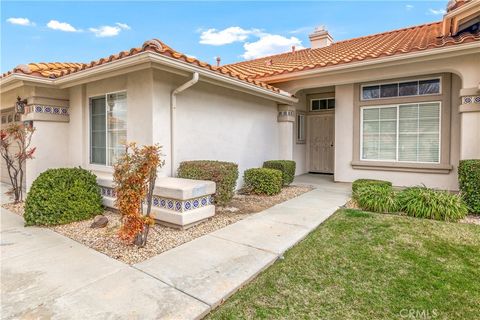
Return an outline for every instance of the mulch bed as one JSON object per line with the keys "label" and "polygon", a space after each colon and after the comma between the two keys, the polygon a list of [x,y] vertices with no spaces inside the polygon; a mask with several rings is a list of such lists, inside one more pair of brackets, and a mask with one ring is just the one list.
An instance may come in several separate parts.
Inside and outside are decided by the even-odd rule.
{"label": "mulch bed", "polygon": [[[108,210],[103,213],[110,220],[105,228],[96,229],[90,228],[93,219],[58,226],[48,227],[51,229],[113,258],[129,264],[135,264],[197,238],[233,223],[277,204],[296,197],[313,189],[309,186],[290,186],[282,189],[280,194],[273,196],[263,196],[238,193],[226,207],[217,207],[215,215],[201,223],[186,230],[181,230],[155,224],[150,230],[147,245],[141,248],[126,244],[118,238],[118,232],[120,225],[120,214]],[[23,203],[19,204],[6,204],[2,207],[23,216]]]}

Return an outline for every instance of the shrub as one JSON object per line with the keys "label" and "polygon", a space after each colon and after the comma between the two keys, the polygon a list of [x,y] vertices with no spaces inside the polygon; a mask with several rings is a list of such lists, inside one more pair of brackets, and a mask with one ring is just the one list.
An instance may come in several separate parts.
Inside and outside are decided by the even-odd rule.
{"label": "shrub", "polygon": [[289,160],[268,160],[270,161],[265,161],[263,164],[263,168],[267,168],[280,170],[282,173],[283,185],[285,186],[289,185],[293,182],[295,175],[296,165],[295,161]]}
{"label": "shrub", "polygon": [[468,212],[468,210],[461,197],[461,196],[444,191],[435,190],[424,187],[413,187],[403,190],[398,194],[398,198],[400,209],[408,215],[415,217],[449,221],[456,221],[465,217]]}
{"label": "shrub", "polygon": [[381,180],[367,179],[356,179],[352,184],[352,192],[354,199],[355,197],[356,200],[355,195],[360,187],[367,185],[379,185],[391,187],[392,185],[392,183],[388,181]]}
{"label": "shrub", "polygon": [[461,192],[466,204],[469,208],[471,212],[476,213],[480,213],[480,159],[474,159],[470,160],[462,160],[459,165],[458,172],[459,184]]}
{"label": "shrub", "polygon": [[281,190],[283,182],[282,177],[282,172],[279,170],[267,168],[252,168],[244,171],[244,180],[246,189],[254,193],[259,194],[273,195],[278,194]]}
{"label": "shrub", "polygon": [[224,205],[231,201],[233,197],[238,177],[238,165],[230,162],[226,162],[203,160],[197,161],[185,161],[180,164],[177,175],[181,178],[200,180],[207,180],[214,181],[216,185],[215,202],[219,205]]}
{"label": "shrub", "polygon": [[354,196],[358,204],[361,209],[374,212],[383,213],[398,212],[398,202],[396,197],[396,193],[390,185],[383,183],[368,183],[357,187]]}
{"label": "shrub", "polygon": [[61,168],[59,169],[50,169],[42,173],[33,183],[26,199],[24,217],[27,225],[54,225],[63,224],[88,219],[103,211],[102,200],[99,188],[96,181],[96,176],[88,171],[81,168]]}

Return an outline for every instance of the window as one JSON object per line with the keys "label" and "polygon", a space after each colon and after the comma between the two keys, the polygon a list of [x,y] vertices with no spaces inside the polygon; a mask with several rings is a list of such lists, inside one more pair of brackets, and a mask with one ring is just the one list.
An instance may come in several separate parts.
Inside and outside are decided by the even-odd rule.
{"label": "window", "polygon": [[400,82],[376,85],[370,85],[362,87],[362,100],[368,100],[386,98],[392,98],[410,96],[440,94],[440,81],[439,77],[434,79],[431,79],[414,81]]}
{"label": "window", "polygon": [[100,97],[90,98],[90,163],[96,164],[112,166],[115,161],[124,151],[124,146],[127,136],[127,116],[126,92],[121,92],[117,93],[113,93]]}
{"label": "window", "polygon": [[296,120],[297,126],[296,125],[297,135],[297,143],[305,143],[305,114],[297,112]]}
{"label": "window", "polygon": [[322,99],[312,99],[311,101],[310,110],[313,111],[318,111],[330,109],[334,109],[335,107],[335,99],[333,98],[324,98]]}
{"label": "window", "polygon": [[440,102],[432,102],[430,103],[406,104],[387,106],[363,107],[361,110],[361,160],[376,160],[405,162],[440,163]]}

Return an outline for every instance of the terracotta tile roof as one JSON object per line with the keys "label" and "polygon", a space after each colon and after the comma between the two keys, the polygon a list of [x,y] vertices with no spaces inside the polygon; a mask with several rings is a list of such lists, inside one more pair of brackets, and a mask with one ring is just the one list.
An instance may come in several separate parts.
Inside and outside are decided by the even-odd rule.
{"label": "terracotta tile roof", "polygon": [[22,74],[54,79],[58,78],[84,70],[92,68],[148,51],[157,53],[190,64],[233,78],[249,83],[268,90],[278,93],[284,92],[277,88],[257,80],[249,78],[239,73],[223,67],[216,67],[183,54],[174,50],[159,40],[153,39],[145,42],[141,47],[133,48],[127,51],[123,51],[98,60],[93,61],[89,63],[31,63],[27,65],[20,65],[8,72],[3,74],[2,78],[12,74]]}
{"label": "terracotta tile roof", "polygon": [[275,75],[290,73],[367,60],[449,46],[476,41],[480,41],[480,33],[473,34],[466,33],[453,37],[440,37],[442,22],[436,22],[397,30],[336,42],[327,47],[313,49],[309,48],[300,50],[222,66],[234,72],[240,73],[253,79],[257,79]]}
{"label": "terracotta tile roof", "polygon": [[54,62],[50,63],[31,63],[27,65],[20,65],[13,69],[13,70],[3,74],[2,77],[6,76],[13,73],[20,73],[39,76],[48,78],[60,76],[61,73],[70,70],[74,70],[82,66],[82,63],[69,63]]}

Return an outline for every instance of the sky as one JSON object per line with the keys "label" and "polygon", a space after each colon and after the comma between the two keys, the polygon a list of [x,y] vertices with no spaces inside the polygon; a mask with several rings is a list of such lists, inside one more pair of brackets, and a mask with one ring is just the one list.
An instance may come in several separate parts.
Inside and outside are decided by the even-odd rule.
{"label": "sky", "polygon": [[25,2],[0,0],[1,31],[0,68],[3,73],[20,64],[35,62],[89,62],[121,51],[140,46],[148,39],[157,38],[174,49],[208,63],[215,64],[217,55],[221,58],[221,64],[237,62],[291,50],[292,44],[298,48],[309,47],[308,35],[318,26],[324,26],[336,41],[442,20],[447,1],[312,1],[308,2],[290,1],[207,2],[119,1],[87,1],[47,2],[43,1]]}

